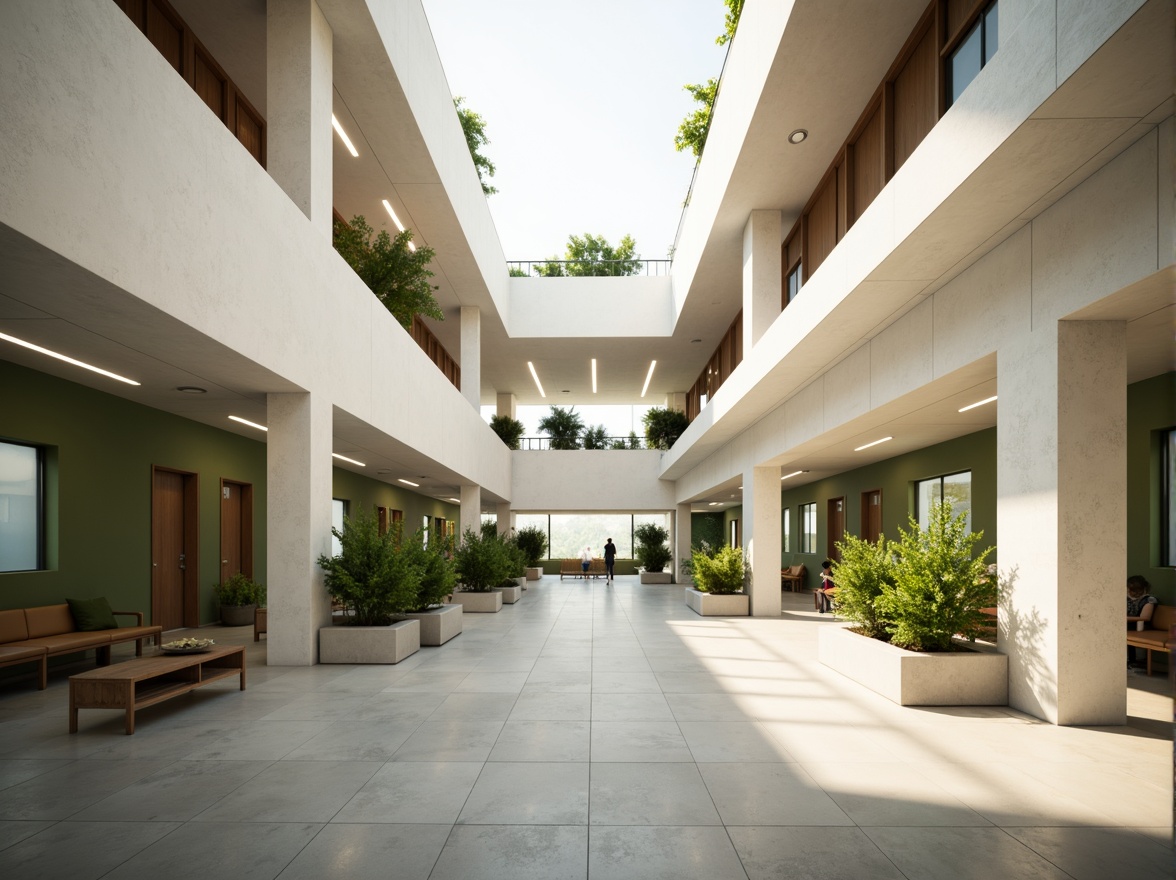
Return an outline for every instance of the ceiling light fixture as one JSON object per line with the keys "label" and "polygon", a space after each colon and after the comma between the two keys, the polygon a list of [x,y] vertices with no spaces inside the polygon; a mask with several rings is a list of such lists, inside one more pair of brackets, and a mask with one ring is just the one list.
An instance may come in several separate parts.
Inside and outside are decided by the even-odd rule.
{"label": "ceiling light fixture", "polygon": [[657,361],[652,359],[641,393],[641,398],[645,397],[649,387]]}
{"label": "ceiling light fixture", "polygon": [[361,467],[367,467],[364,463],[348,457],[341,455],[337,453],[332,453],[332,457],[354,464]]}
{"label": "ceiling light fixture", "polygon": [[788,139],[789,143],[796,145],[801,143],[808,138],[808,130],[800,129],[796,129],[788,135]]}
{"label": "ceiling light fixture", "polygon": [[460,500],[456,498],[451,497],[447,500],[453,503],[461,505],[460,504]]}
{"label": "ceiling light fixture", "polygon": [[414,487],[419,487],[420,484],[402,478],[398,478],[398,481],[404,484]]}
{"label": "ceiling light fixture", "polygon": [[[403,233],[405,231],[405,227],[398,217],[387,199],[383,199],[382,203],[388,213],[399,231]],[[415,253],[416,249],[415,244],[410,240],[408,244],[410,251]]]}
{"label": "ceiling light fixture", "polygon": [[858,447],[856,447],[854,451],[861,451],[880,444],[894,439],[892,436],[887,436]]}
{"label": "ceiling light fixture", "polygon": [[808,472],[803,470],[798,470],[791,473],[782,476],[781,481],[800,475]]}
{"label": "ceiling light fixture", "polygon": [[207,389],[196,386],[179,386],[174,389],[182,393],[193,394],[202,394],[207,393]]}
{"label": "ceiling light fixture", "polygon": [[592,390],[593,394],[597,393],[597,361],[594,357],[591,361],[591,368]]}
{"label": "ceiling light fixture", "polygon": [[985,399],[960,408],[957,412],[962,413],[989,403],[993,402],[997,400],[997,396],[994,395]]}
{"label": "ceiling light fixture", "polygon": [[717,506],[721,503],[719,502],[710,502],[708,506]]}
{"label": "ceiling light fixture", "polygon": [[545,398],[546,396],[542,385],[532,362],[528,361],[527,366],[532,376],[541,397]]}
{"label": "ceiling light fixture", "polygon": [[352,142],[343,129],[335,116],[332,113],[332,125],[335,131],[339,136],[352,157],[358,158],[359,155]]}
{"label": "ceiling light fixture", "polygon": [[245,419],[234,415],[228,415],[229,419],[264,432],[269,432],[267,427]]}
{"label": "ceiling light fixture", "polygon": [[97,373],[130,385],[139,386],[141,383],[51,350],[0,332],[1,339],[48,356]]}

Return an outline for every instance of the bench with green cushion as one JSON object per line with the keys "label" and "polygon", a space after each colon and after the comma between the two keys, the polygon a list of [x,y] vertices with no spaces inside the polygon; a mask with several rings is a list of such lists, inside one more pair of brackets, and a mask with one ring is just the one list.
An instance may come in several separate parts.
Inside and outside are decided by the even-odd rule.
{"label": "bench with green cushion", "polygon": [[1146,666],[1148,675],[1152,675],[1152,653],[1156,651],[1171,654],[1171,634],[1173,625],[1176,624],[1176,607],[1156,604],[1154,608],[1151,620],[1147,622],[1147,628],[1140,630],[1131,629],[1127,631],[1127,645],[1146,650],[1147,654]]}

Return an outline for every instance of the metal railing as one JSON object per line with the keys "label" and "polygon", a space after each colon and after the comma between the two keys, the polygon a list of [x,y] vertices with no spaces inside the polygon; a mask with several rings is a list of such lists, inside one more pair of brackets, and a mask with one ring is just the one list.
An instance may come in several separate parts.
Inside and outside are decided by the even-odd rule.
{"label": "metal railing", "polygon": [[[516,277],[521,272],[523,277],[540,277],[542,267],[559,266],[563,276],[599,276],[610,277],[638,275],[653,276],[666,276],[670,274],[672,260],[668,259],[646,260],[642,259],[614,260],[543,260],[507,261],[507,267]],[[602,271],[583,272],[580,267],[586,266],[599,267]],[[567,267],[576,266],[578,270],[569,274]],[[633,271],[622,271],[630,268]]]}
{"label": "metal railing", "polygon": [[[627,450],[632,449],[647,449],[648,447],[643,437],[621,436],[604,437],[603,449]],[[544,450],[551,449],[551,438],[546,436],[538,437],[524,437],[520,439],[518,448],[525,451]],[[583,447],[583,438],[580,438],[581,450]]]}

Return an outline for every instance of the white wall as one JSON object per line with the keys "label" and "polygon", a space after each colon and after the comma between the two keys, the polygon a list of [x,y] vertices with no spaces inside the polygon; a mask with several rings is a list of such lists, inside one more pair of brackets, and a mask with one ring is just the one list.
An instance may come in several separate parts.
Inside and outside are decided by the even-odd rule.
{"label": "white wall", "polygon": [[676,509],[673,484],[658,478],[659,460],[664,453],[656,450],[544,450],[511,452],[513,474],[511,508],[517,511],[551,512],[555,511],[586,512],[670,511]]}
{"label": "white wall", "polygon": [[610,277],[510,278],[510,320],[507,331],[514,338],[553,338],[568,337],[589,338],[648,337],[671,336],[673,329],[673,321],[671,280],[669,276],[633,276],[629,277]]}

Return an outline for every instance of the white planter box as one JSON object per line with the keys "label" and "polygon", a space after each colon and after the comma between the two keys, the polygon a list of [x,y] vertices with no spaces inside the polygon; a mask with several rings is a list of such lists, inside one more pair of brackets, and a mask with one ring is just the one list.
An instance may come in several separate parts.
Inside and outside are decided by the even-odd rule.
{"label": "white planter box", "polygon": [[667,571],[659,572],[646,572],[642,571],[639,579],[641,584],[667,584],[671,583],[671,573]]}
{"label": "white planter box", "polygon": [[522,587],[516,584],[515,586],[498,588],[501,598],[502,604],[513,604],[517,602],[521,599]]}
{"label": "white planter box", "polygon": [[417,652],[421,645],[420,626],[418,620],[403,620],[388,626],[369,627],[340,625],[319,628],[319,662],[325,664],[395,664]]}
{"label": "white planter box", "polygon": [[746,593],[724,594],[714,594],[701,592],[691,587],[685,589],[685,599],[687,606],[701,616],[733,617],[738,616],[749,616],[749,597]]}
{"label": "white planter box", "polygon": [[522,590],[527,590],[527,577],[524,575],[523,577],[515,578],[514,580],[517,586]]}
{"label": "white planter box", "polygon": [[438,608],[406,615],[408,619],[419,621],[421,646],[440,646],[462,632],[463,610],[459,604],[445,604]]}
{"label": "white planter box", "polygon": [[451,598],[453,603],[462,606],[464,613],[495,613],[501,611],[503,603],[503,596],[500,590],[495,589],[488,592],[471,592],[459,591],[454,593]]}
{"label": "white planter box", "polygon": [[974,650],[943,653],[924,653],[908,651],[883,642],[856,634],[841,626],[822,626],[818,636],[818,656],[821,663],[903,706],[953,706],[1008,705],[1008,656],[993,649],[978,647]]}
{"label": "white planter box", "polygon": [[528,581],[537,581],[541,579],[543,574],[543,569],[539,567],[525,569],[525,579]]}

